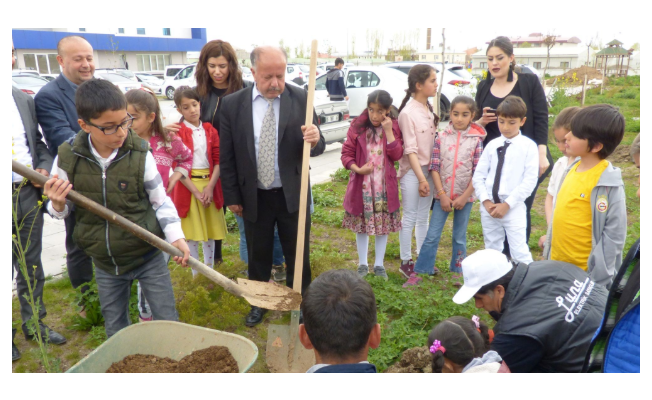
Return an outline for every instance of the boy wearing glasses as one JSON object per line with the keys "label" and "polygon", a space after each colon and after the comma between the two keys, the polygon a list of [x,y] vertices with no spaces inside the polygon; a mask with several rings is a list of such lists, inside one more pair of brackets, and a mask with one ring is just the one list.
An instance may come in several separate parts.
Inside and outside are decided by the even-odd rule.
{"label": "boy wearing glasses", "polygon": [[[59,147],[58,155],[53,164],[51,179],[46,182],[43,193],[51,199],[46,208],[53,218],[64,219],[74,205],[65,197],[73,187],[78,192],[166,240],[183,252],[184,257],[173,257],[185,267],[189,252],[176,209],[166,192],[147,141],[140,138],[130,130],[133,118],[127,113],[127,103],[123,94],[110,82],[103,80],[91,80],[81,84],[76,93],[76,105],[81,131]],[[178,320],[169,272],[161,251],[117,226],[79,207],[73,237],[77,245],[93,259],[97,284],[107,338],[129,325],[128,306],[132,281],[138,279],[149,302],[155,320]]]}

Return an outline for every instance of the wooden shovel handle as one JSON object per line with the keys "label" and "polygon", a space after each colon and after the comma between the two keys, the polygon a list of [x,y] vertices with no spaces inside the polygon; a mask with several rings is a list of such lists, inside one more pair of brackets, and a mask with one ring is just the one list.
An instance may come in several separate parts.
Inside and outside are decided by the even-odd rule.
{"label": "wooden shovel handle", "polygon": [[[296,252],[293,290],[301,294],[304,257],[305,232],[308,189],[309,177],[309,167],[311,144],[304,141],[302,160],[300,200]],[[317,54],[317,40],[313,40],[311,47],[311,57],[307,98],[305,125],[308,128],[313,122],[313,109],[315,89]]]}
{"label": "wooden shovel handle", "polygon": [[[77,205],[122,228],[155,247],[173,256],[183,257],[183,252],[157,236],[110,210],[76,192],[72,189],[66,197]],[[243,290],[235,283],[221,274],[190,256],[188,263],[195,270],[221,286],[230,293],[243,298]],[[49,178],[21,164],[16,161],[12,160],[12,171],[24,177],[33,182],[44,186],[46,182]]]}

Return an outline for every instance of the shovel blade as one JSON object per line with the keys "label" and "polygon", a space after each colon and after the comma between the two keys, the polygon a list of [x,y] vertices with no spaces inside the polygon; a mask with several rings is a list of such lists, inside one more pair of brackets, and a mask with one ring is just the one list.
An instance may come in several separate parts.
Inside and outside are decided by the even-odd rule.
{"label": "shovel blade", "polygon": [[270,310],[283,311],[289,311],[298,309],[301,303],[302,298],[299,293],[285,286],[274,283],[256,281],[238,278],[237,282],[242,291],[242,295],[251,305]]}
{"label": "shovel blade", "polygon": [[[266,352],[266,359],[269,370],[273,373],[304,373],[316,363],[313,351],[305,349],[298,339],[298,332],[291,336],[291,326],[273,325],[269,325]],[[291,355],[293,359],[289,361]],[[292,336],[296,337],[293,340]]]}

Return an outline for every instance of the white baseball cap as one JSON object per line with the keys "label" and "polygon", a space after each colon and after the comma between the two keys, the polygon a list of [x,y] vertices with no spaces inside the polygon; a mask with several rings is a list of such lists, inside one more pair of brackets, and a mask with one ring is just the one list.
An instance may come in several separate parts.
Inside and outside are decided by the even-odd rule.
{"label": "white baseball cap", "polygon": [[508,261],[507,257],[499,251],[491,249],[480,250],[462,260],[462,267],[464,280],[464,284],[452,299],[456,304],[463,304],[472,298],[482,286],[491,283],[505,275],[512,269],[512,263]]}

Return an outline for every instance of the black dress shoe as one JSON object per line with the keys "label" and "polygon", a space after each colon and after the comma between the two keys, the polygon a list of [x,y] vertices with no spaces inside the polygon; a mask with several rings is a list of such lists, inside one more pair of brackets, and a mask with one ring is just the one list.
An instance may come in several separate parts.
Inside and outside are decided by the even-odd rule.
{"label": "black dress shoe", "polygon": [[[60,334],[54,331],[45,325],[41,323],[40,325],[41,337],[45,340],[52,344],[59,345],[66,343],[66,339]],[[29,333],[27,327],[23,325],[23,331],[26,340],[31,340],[35,339],[35,335]]]}
{"label": "black dress shoe", "polygon": [[15,361],[21,358],[21,355],[18,349],[15,345],[13,341],[16,331],[16,329],[12,329],[12,361]]}
{"label": "black dress shoe", "polygon": [[252,306],[250,313],[247,316],[245,321],[245,325],[249,327],[252,327],[262,322],[264,314],[269,310],[261,308],[260,307]]}

